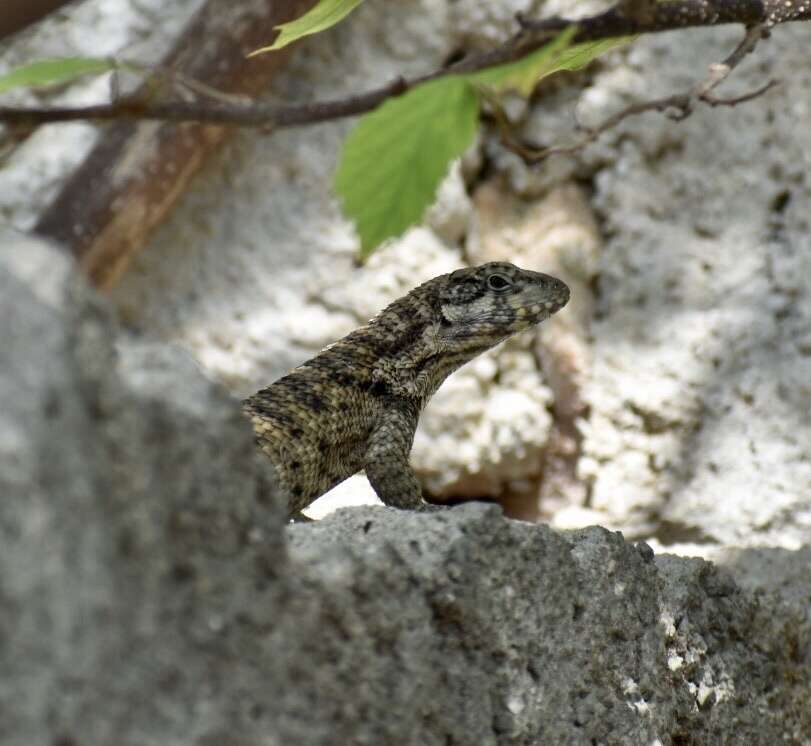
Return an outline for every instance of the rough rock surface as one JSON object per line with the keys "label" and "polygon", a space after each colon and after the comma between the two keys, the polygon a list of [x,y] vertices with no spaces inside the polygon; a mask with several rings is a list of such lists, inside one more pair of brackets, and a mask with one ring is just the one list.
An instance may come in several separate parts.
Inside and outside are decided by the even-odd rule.
{"label": "rough rock surface", "polygon": [[183,354],[156,343],[116,336],[105,311],[70,271],[67,260],[50,247],[4,232],[0,259],[0,575],[0,741],[11,746],[39,743],[96,745],[221,744],[565,744],[810,743],[808,707],[811,631],[799,608],[741,591],[731,579],[703,560],[660,557],[599,527],[567,533],[504,519],[496,507],[470,505],[427,516],[376,508],[346,509],[319,523],[284,529],[282,515],[236,402],[205,378]]}

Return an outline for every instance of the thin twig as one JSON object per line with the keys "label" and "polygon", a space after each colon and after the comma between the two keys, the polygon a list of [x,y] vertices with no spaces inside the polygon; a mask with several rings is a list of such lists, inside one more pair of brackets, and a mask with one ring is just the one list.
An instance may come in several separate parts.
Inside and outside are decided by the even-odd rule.
{"label": "thin twig", "polygon": [[739,104],[750,101],[763,95],[771,89],[780,85],[780,81],[772,79],[762,86],[748,93],[740,95],[736,97],[726,98],[722,98],[710,97],[702,99],[703,101],[711,106],[728,106],[733,107]]}
{"label": "thin twig", "polygon": [[724,81],[743,59],[747,55],[753,51],[760,40],[768,37],[769,32],[763,24],[757,24],[747,29],[743,39],[731,54],[722,62],[711,65],[707,78],[695,89],[695,97],[708,103],[712,103],[713,97],[710,92]]}

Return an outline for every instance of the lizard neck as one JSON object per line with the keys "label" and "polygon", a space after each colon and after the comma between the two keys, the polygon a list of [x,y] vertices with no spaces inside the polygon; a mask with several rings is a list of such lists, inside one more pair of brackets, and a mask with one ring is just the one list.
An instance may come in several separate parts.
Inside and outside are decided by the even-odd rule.
{"label": "lizard neck", "polygon": [[441,323],[427,323],[420,329],[415,330],[410,338],[410,343],[389,355],[378,360],[373,372],[373,379],[384,382],[393,394],[419,400],[420,407],[424,406],[448,376],[482,352],[497,343],[500,339],[469,338],[449,340],[443,337]]}
{"label": "lizard neck", "polygon": [[507,336],[484,332],[481,327],[473,327],[469,330],[449,326],[442,313],[435,282],[421,286],[386,308],[365,327],[350,336],[377,340],[376,355],[371,378],[386,386],[393,395],[418,401],[421,409],[447,377],[460,367]]}

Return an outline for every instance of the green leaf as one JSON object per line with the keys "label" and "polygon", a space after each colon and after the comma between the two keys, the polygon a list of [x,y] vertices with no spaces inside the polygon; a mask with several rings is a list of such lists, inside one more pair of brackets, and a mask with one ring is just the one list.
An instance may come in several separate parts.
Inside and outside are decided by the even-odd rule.
{"label": "green leaf", "polygon": [[422,218],[452,160],[462,154],[472,141],[478,125],[478,88],[498,94],[515,89],[527,97],[539,80],[557,71],[580,69],[602,53],[631,41],[633,36],[572,45],[571,41],[578,29],[573,25],[563,31],[551,42],[520,60],[466,75],[452,76],[422,84],[402,96],[386,101],[378,109],[363,117],[344,143],[335,181],[336,192],[342,200],[345,214],[354,221],[361,238],[361,256],[366,257],[385,239],[399,235]]}
{"label": "green leaf", "polygon": [[85,75],[102,73],[117,67],[117,63],[111,59],[73,57],[45,59],[15,68],[5,75],[0,77],[0,93],[19,87],[38,87],[64,83]]}
{"label": "green leaf", "polygon": [[275,28],[280,32],[273,44],[256,50],[250,53],[248,57],[279,49],[305,36],[323,31],[338,23],[360,4],[364,0],[320,0],[316,6],[299,18],[291,22],[279,25]]}
{"label": "green leaf", "polygon": [[561,52],[554,67],[544,72],[544,76],[560,71],[575,71],[583,68],[600,55],[636,40],[637,36],[626,36],[575,44]]}
{"label": "green leaf", "polygon": [[581,69],[598,56],[610,50],[630,42],[636,37],[620,37],[571,45],[571,41],[578,28],[573,24],[563,31],[553,40],[544,46],[515,62],[489,68],[469,76],[471,82],[500,93],[513,89],[528,97],[541,79],[556,72],[565,70],[572,71]]}
{"label": "green leaf", "polygon": [[539,80],[554,69],[562,53],[568,48],[572,38],[577,30],[575,26],[569,26],[552,41],[517,61],[485,69],[479,72],[470,74],[468,78],[476,85],[480,85],[499,93],[514,89],[525,96],[529,95]]}
{"label": "green leaf", "polygon": [[345,214],[355,221],[361,240],[361,253],[364,258],[385,239],[399,235],[422,218],[424,211],[431,203],[451,161],[461,155],[473,140],[478,124],[478,100],[472,87],[463,76],[451,76],[420,85],[403,95],[386,101],[377,109],[363,117],[344,142],[335,180],[336,191],[343,203]]}

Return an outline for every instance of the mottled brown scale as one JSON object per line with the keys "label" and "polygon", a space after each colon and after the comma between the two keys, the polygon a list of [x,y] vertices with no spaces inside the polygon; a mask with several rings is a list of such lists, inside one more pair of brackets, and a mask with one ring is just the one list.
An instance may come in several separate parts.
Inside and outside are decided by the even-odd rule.
{"label": "mottled brown scale", "polygon": [[244,409],[254,425],[258,445],[271,458],[288,497],[290,514],[295,514],[346,478],[363,469],[376,492],[387,506],[416,509],[424,505],[419,484],[407,461],[421,410],[445,378],[464,363],[515,333],[528,329],[562,308],[569,299],[569,287],[554,277],[521,269],[509,263],[494,262],[435,277],[388,306],[370,322],[329,347],[276,382],[245,400]]}

